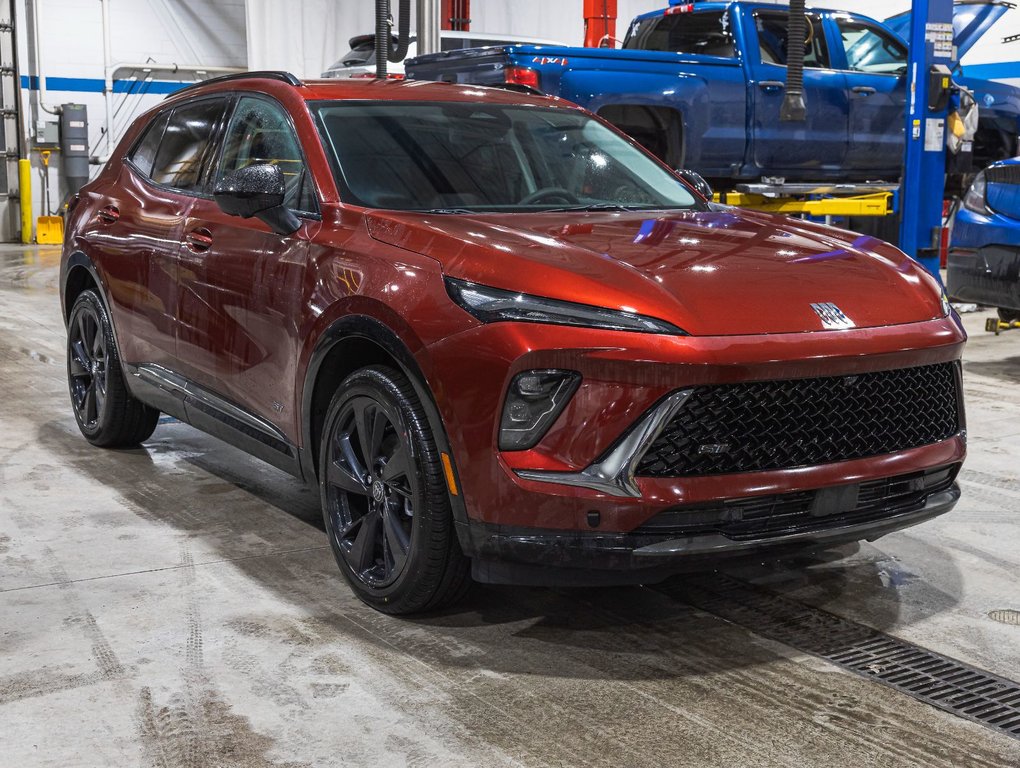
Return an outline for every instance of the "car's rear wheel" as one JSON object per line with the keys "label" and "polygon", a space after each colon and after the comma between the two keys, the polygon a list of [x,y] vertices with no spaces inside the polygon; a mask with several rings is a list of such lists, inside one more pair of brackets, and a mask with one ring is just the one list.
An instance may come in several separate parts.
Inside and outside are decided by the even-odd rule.
{"label": "car's rear wheel", "polygon": [[469,584],[468,562],[459,549],[440,455],[421,402],[407,377],[390,367],[374,366],[357,371],[346,378],[333,398],[325,419],[319,461],[319,473],[325,526],[337,564],[359,598],[376,609],[393,614],[406,614],[435,609],[459,599]]}
{"label": "car's rear wheel", "polygon": [[67,353],[67,374],[73,412],[81,433],[93,445],[112,448],[136,446],[152,435],[159,417],[159,411],[147,406],[130,395],[125,384],[109,318],[102,303],[94,291],[86,290],[79,295],[72,306],[68,324]]}
{"label": "car's rear wheel", "polygon": [[999,307],[997,311],[999,319],[1004,322],[1011,322],[1020,321],[1020,310],[1004,308]]}

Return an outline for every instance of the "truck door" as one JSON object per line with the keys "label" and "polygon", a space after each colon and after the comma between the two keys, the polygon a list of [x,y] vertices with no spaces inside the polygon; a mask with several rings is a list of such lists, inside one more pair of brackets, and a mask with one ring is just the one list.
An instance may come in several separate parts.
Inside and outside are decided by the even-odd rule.
{"label": "truck door", "polygon": [[845,163],[848,170],[865,171],[888,180],[898,177],[903,159],[907,59],[907,49],[894,35],[863,19],[838,13],[833,18],[841,44],[839,50],[833,52],[833,62],[845,72],[850,99],[849,148]]}
{"label": "truck door", "polygon": [[780,108],[784,98],[786,73],[788,13],[784,10],[757,9],[744,19],[751,73],[748,81],[749,101],[752,106],[752,166],[748,169],[752,175],[773,175],[814,180],[841,173],[847,150],[849,106],[844,74],[831,67],[828,42],[820,15],[807,13],[804,73],[804,89],[807,106],[806,121],[784,122],[780,121]]}

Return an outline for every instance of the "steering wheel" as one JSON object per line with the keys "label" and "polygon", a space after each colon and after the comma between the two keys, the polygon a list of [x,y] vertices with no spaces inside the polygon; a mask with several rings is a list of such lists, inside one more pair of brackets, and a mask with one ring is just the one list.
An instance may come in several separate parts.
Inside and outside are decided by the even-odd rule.
{"label": "steering wheel", "polygon": [[534,192],[527,195],[518,202],[519,205],[525,205],[539,202],[551,198],[558,198],[558,201],[575,204],[580,203],[580,199],[573,193],[562,187],[551,186],[538,189]]}
{"label": "steering wheel", "polygon": [[805,42],[805,48],[809,48],[813,42],[815,37],[815,28],[811,19],[811,18],[805,15],[805,21],[807,25],[808,29],[808,33]]}

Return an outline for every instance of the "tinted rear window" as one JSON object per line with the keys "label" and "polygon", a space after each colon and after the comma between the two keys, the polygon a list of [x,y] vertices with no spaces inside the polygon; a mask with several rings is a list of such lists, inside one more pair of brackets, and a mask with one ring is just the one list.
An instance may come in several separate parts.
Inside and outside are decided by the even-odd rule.
{"label": "tinted rear window", "polygon": [[731,58],[736,55],[727,12],[708,12],[672,14],[645,19],[632,26],[623,44],[624,48],[717,56]]}
{"label": "tinted rear window", "polygon": [[152,171],[153,164],[169,118],[169,111],[164,111],[151,122],[141,139],[136,145],[129,158],[143,175],[150,176]]}

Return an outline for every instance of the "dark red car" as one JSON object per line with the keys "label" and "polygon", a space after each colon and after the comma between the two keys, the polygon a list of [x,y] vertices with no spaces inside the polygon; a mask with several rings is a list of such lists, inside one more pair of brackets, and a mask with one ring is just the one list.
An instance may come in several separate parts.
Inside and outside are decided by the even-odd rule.
{"label": "dark red car", "polygon": [[101,174],[81,191],[69,210],[61,286],[68,331],[68,373],[74,413],[85,438],[100,446],[132,446],[149,437],[162,410],[321,487],[326,529],[341,570],[361,598],[395,614],[434,608],[459,596],[469,580],[526,583],[646,583],[730,553],[870,539],[948,511],[960,496],[954,480],[966,452],[959,361],[965,335],[936,283],[920,266],[887,243],[810,223],[713,205],[632,141],[582,109],[559,100],[496,89],[418,82],[302,82],[284,73],[253,73],[188,87],[136,121]]}

